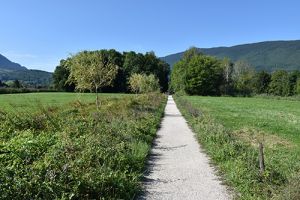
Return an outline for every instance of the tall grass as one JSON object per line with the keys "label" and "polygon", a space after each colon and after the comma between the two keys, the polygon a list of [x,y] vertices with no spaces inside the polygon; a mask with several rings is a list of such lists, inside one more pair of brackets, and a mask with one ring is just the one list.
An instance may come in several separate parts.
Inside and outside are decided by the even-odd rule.
{"label": "tall grass", "polygon": [[107,98],[101,100],[101,108],[97,112],[94,104],[80,101],[71,102],[72,106],[62,106],[42,107],[36,112],[26,112],[18,115],[12,112],[0,112],[0,199],[132,199],[140,187],[139,181],[154,136],[159,125],[166,99],[165,95],[157,94],[137,96],[126,96],[122,98]]}

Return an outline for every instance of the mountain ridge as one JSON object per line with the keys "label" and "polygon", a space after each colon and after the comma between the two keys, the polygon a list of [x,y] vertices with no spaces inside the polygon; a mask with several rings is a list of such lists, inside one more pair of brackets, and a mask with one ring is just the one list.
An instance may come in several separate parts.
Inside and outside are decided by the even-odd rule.
{"label": "mountain ridge", "polygon": [[39,70],[29,69],[17,63],[11,61],[7,58],[4,55],[0,54],[0,81],[20,80],[21,81],[31,86],[46,86],[52,83],[52,73],[41,70]]}
{"label": "mountain ridge", "polygon": [[[225,46],[208,48],[196,48],[202,53],[222,59],[222,58],[226,57],[234,62],[238,60],[242,60],[246,61],[252,65],[258,70],[274,71],[278,69],[293,70],[300,70],[300,40],[278,40],[276,41],[267,41],[252,43],[235,45],[226,47]],[[179,53],[171,54],[160,58],[170,64],[171,67],[183,56],[184,52],[177,52]]]}
{"label": "mountain ridge", "polygon": [[4,55],[0,54],[0,67],[1,69],[14,70],[26,70],[27,68],[23,66],[22,66],[19,64],[11,61],[7,58]]}

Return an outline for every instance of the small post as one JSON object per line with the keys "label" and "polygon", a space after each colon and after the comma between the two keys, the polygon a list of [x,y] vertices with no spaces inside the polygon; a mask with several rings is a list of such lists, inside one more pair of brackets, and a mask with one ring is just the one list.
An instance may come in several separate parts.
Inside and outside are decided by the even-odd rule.
{"label": "small post", "polygon": [[263,146],[262,142],[259,142],[259,161],[260,173],[263,174],[265,170],[264,156],[263,147]]}

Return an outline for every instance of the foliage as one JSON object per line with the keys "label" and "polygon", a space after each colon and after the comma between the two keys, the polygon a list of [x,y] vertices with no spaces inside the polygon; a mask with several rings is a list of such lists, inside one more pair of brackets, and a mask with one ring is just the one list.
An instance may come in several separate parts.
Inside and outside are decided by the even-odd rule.
{"label": "foliage", "polygon": [[277,70],[279,71],[275,71],[272,75],[270,86],[270,93],[275,95],[282,96],[288,96],[290,93],[289,76],[287,71],[281,70]]}
{"label": "foliage", "polygon": [[299,78],[300,80],[300,71],[296,70],[295,70],[289,73],[289,84],[290,88],[289,91],[289,95],[293,95],[297,94],[297,82]]}
{"label": "foliage", "polygon": [[107,60],[102,53],[98,51],[92,52],[82,51],[84,52],[80,52],[72,57],[72,63],[70,66],[70,74],[69,78],[70,82],[74,81],[76,85],[76,89],[83,91],[88,90],[97,92],[97,91],[105,86],[111,85],[117,73],[117,67],[111,60]]}
{"label": "foliage", "polygon": [[68,60],[62,60],[60,61],[60,65],[57,66],[53,74],[53,82],[55,89],[57,89],[59,91],[64,91],[71,92],[75,90],[75,84],[73,83],[68,82],[68,79],[70,74],[70,70],[71,58],[66,59]]}
{"label": "foliage", "polygon": [[141,93],[142,91],[142,83],[143,75],[141,74],[133,73],[130,77],[128,83],[129,81],[129,86],[132,92],[137,93]]}
{"label": "foliage", "polygon": [[148,75],[143,74],[139,74],[133,73],[129,79],[129,83],[131,90],[135,93],[144,93],[155,92],[159,91],[159,83],[157,78],[152,74]]}
{"label": "foliage", "polygon": [[12,87],[15,88],[21,88],[22,86],[22,85],[19,80],[14,80],[13,85]]}
{"label": "foliage", "polygon": [[8,87],[8,85],[0,80],[0,87]]}
{"label": "foliage", "polygon": [[114,64],[111,60],[103,55],[103,52],[99,51],[91,52],[84,51],[79,53],[72,57],[71,61],[70,70],[69,81],[75,83],[77,89],[81,91],[88,90],[96,92],[96,100],[97,110],[99,107],[98,94],[98,90],[101,90],[103,87],[112,85],[113,81],[117,74],[118,70],[118,66]]}
{"label": "foliage", "polygon": [[158,93],[139,97],[127,96],[120,98],[110,98],[103,100],[101,108],[95,113],[95,105],[82,101],[77,101],[67,104],[47,107],[42,105],[39,110],[28,112],[0,112],[0,136],[1,140],[0,165],[0,199],[132,199],[140,187],[139,181],[143,172],[144,165],[163,112],[163,107],[166,97]]}
{"label": "foliage", "polygon": [[300,78],[298,78],[298,81],[297,79],[295,90],[296,88],[295,93],[299,95],[300,95]]}
{"label": "foliage", "polygon": [[185,82],[186,73],[185,62],[182,60],[181,60],[174,64],[171,74],[170,90],[173,92],[177,92],[176,93],[185,91],[185,86],[184,82]]}
{"label": "foliage", "polygon": [[[190,97],[185,96],[175,98],[176,102],[184,115],[195,132],[201,144],[217,166],[223,176],[226,183],[234,188],[238,199],[298,199],[300,190],[299,185],[299,173],[300,167],[299,156],[300,150],[299,146],[300,140],[298,133],[300,116],[299,103],[295,101],[257,98],[219,97]],[[258,157],[258,141],[262,141],[264,145],[266,168],[264,174],[259,174]]]}
{"label": "foliage", "polygon": [[244,61],[239,61],[234,64],[233,75],[233,79],[236,92],[237,93],[241,95],[246,96],[251,94],[253,90],[253,81],[255,73],[254,69],[248,63]]}
{"label": "foliage", "polygon": [[171,75],[171,82],[172,88],[176,93],[183,90],[188,94],[210,95],[214,95],[219,94],[219,88],[221,84],[222,80],[222,69],[219,60],[212,57],[206,56],[199,53],[194,49],[196,48],[191,48],[185,53],[181,61],[175,65]]}
{"label": "foliage", "polygon": [[268,93],[269,87],[269,85],[271,81],[271,75],[265,71],[261,71],[256,73],[253,79],[254,93],[258,94],[267,93]]}
{"label": "foliage", "polygon": [[[128,52],[123,52],[123,54],[113,49],[107,50],[103,49],[98,51],[94,51],[102,55],[103,59],[108,60],[114,65],[118,66],[118,68],[115,79],[113,80],[111,85],[103,87],[102,90],[104,92],[128,92],[130,89],[127,84],[127,80],[129,79],[132,74],[136,73],[149,75],[154,73],[154,76],[158,78],[160,86],[162,92],[168,91],[168,85],[169,65],[157,58],[153,52],[149,52],[145,54],[137,53],[132,51]],[[58,74],[60,74],[55,80],[56,83],[65,82],[65,77],[69,77],[69,71],[61,69],[62,63],[57,67]],[[73,67],[72,66],[72,62],[68,62],[69,68]],[[86,51],[86,54],[94,52],[92,51]],[[68,58],[67,60],[72,60],[72,58]]]}
{"label": "foliage", "polygon": [[130,51],[132,52],[125,52],[124,55],[125,55],[124,62],[124,69],[129,78],[134,73],[150,75],[151,74],[158,78],[161,89],[164,92],[168,90],[168,84],[169,66],[168,64],[162,61],[155,56],[154,52],[149,52],[144,55],[139,53],[138,54],[134,52]]}
{"label": "foliage", "polygon": [[268,94],[282,96],[290,96],[299,93],[298,81],[300,78],[300,71],[296,70],[290,72],[288,71],[280,70],[276,71],[271,74],[265,71],[256,72],[253,66],[246,62],[240,60],[234,63],[233,63],[227,58],[220,60],[212,57],[206,56],[199,52],[199,50],[195,48],[191,48],[185,52],[181,60],[174,64],[174,65],[171,75],[170,92],[181,93],[192,95],[227,95],[250,96],[254,94]]}
{"label": "foliage", "polygon": [[219,88],[221,84],[222,80],[222,69],[221,69],[219,61],[216,59],[208,56],[200,55],[196,55],[198,56],[193,56],[188,64],[186,71],[185,86],[185,90],[187,94],[198,95],[218,95],[219,93]]}
{"label": "foliage", "polygon": [[223,82],[220,88],[220,90],[221,94],[226,95],[233,95],[234,93],[234,84],[233,80],[234,64],[227,58],[225,58],[221,60],[221,65],[223,73]]}

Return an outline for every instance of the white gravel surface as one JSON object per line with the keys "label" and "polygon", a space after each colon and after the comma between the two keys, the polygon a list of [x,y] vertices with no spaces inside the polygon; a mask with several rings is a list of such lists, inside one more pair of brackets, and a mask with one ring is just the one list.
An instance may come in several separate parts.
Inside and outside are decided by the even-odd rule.
{"label": "white gravel surface", "polygon": [[169,95],[167,105],[165,111],[165,116],[162,121],[161,128],[158,132],[148,163],[148,173],[146,174],[143,182],[144,186],[144,193],[136,199],[157,199],[162,200],[166,199],[175,200],[187,199],[208,200],[224,200],[231,199],[231,195],[216,175],[215,171],[209,163],[209,159],[206,154],[202,152],[200,147],[193,133],[188,126],[185,120],[177,108],[173,98]]}

